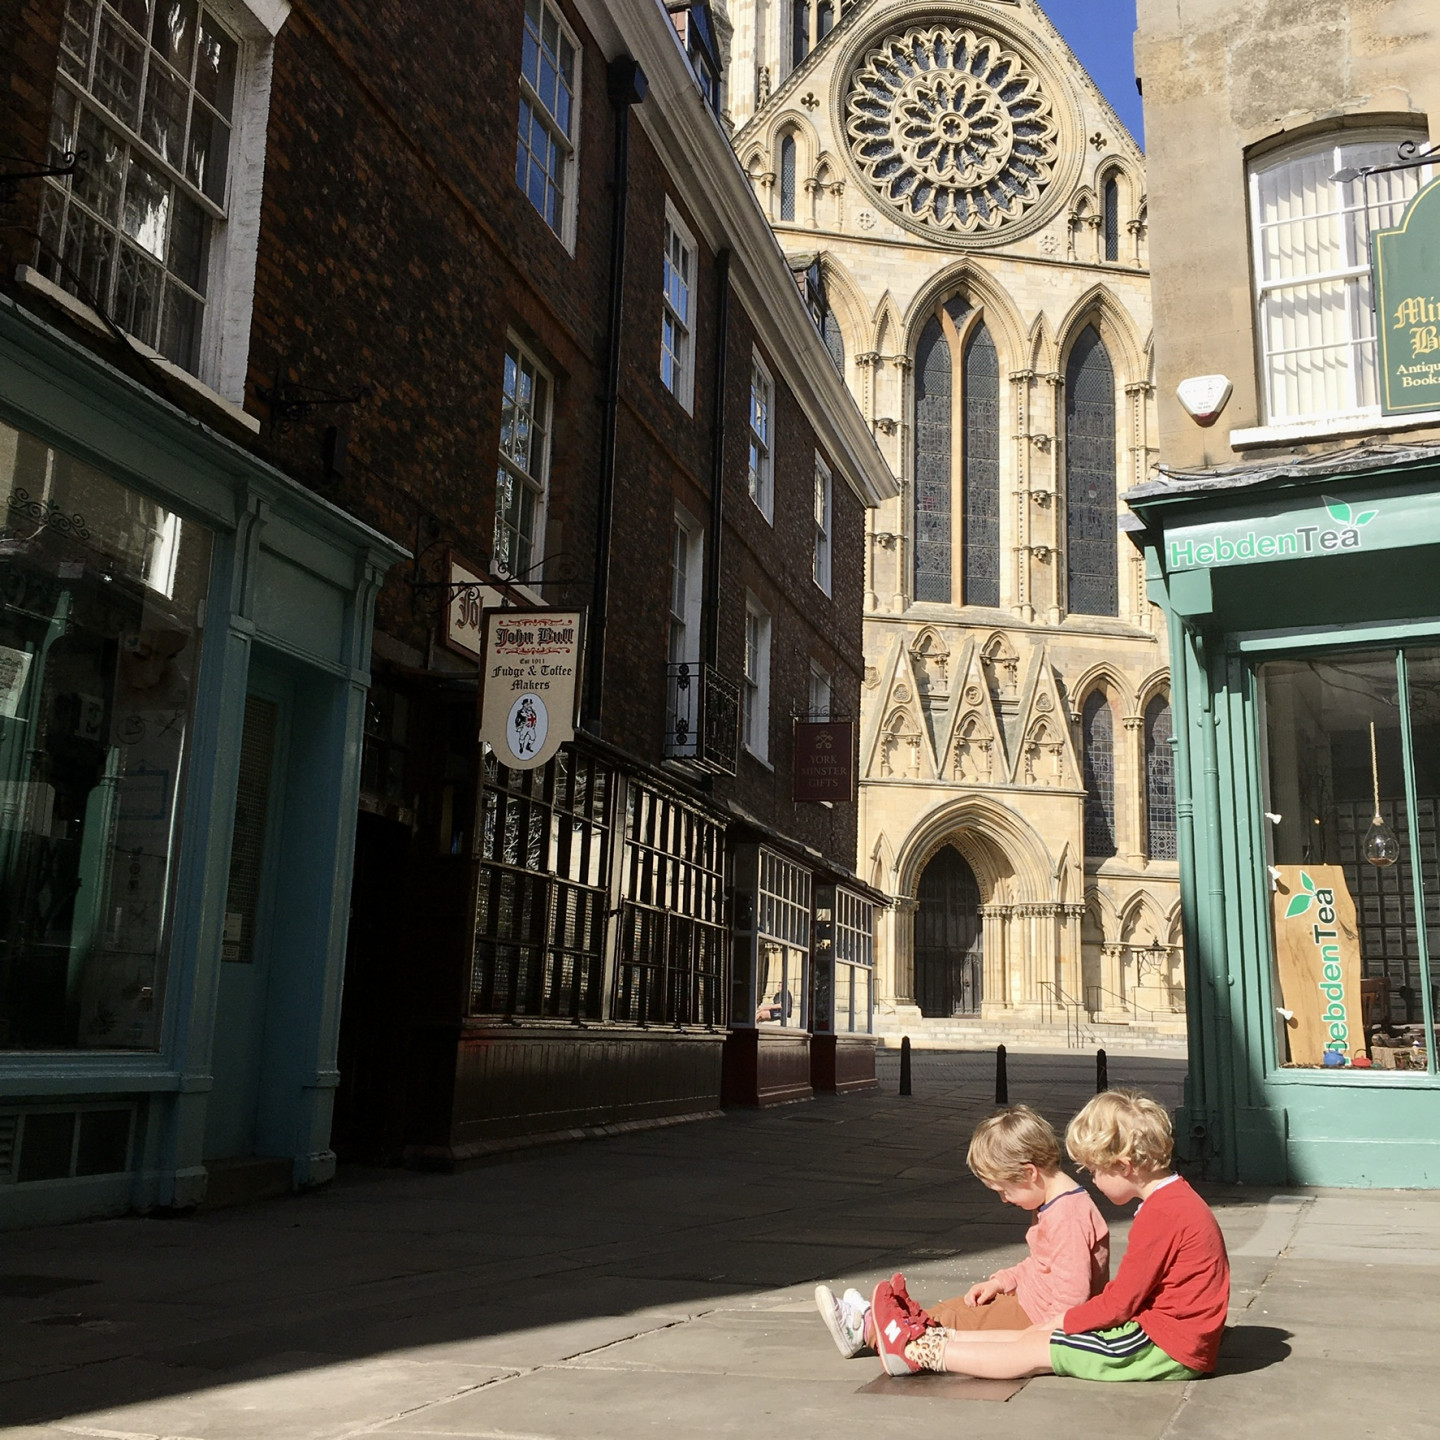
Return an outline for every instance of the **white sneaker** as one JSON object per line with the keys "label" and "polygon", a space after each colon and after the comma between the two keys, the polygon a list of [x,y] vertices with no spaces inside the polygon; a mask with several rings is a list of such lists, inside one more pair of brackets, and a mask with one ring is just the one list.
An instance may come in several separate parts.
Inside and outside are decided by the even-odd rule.
{"label": "white sneaker", "polygon": [[815,1290],[816,1306],[843,1358],[851,1358],[868,1349],[864,1336],[864,1319],[869,1306],[857,1290],[848,1289],[838,1301],[829,1286],[821,1284]]}

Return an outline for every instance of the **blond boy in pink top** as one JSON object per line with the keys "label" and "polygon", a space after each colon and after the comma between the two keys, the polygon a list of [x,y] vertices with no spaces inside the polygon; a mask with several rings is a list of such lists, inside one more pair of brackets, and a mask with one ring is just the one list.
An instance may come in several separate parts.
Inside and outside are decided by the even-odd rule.
{"label": "blond boy in pink top", "polygon": [[[928,1315],[951,1331],[1024,1329],[1098,1293],[1109,1280],[1109,1228],[1087,1192],[1062,1170],[1060,1142],[1049,1122],[1028,1106],[1016,1105],[988,1117],[974,1131],[967,1154],[968,1168],[1005,1203],[1030,1211],[1034,1217],[1025,1237],[1030,1254],[1017,1265],[999,1270],[958,1297],[929,1306]],[[856,1290],[848,1290],[838,1301],[828,1286],[816,1287],[816,1304],[843,1356],[850,1357],[874,1346],[869,1304]]]}

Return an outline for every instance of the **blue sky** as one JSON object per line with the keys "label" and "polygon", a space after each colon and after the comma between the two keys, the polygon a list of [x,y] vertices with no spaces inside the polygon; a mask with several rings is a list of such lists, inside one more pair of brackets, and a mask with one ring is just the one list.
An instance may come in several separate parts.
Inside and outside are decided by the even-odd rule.
{"label": "blue sky", "polygon": [[1141,100],[1135,86],[1133,62],[1133,34],[1136,27],[1136,0],[1040,0],[1040,4],[1133,135],[1143,145]]}

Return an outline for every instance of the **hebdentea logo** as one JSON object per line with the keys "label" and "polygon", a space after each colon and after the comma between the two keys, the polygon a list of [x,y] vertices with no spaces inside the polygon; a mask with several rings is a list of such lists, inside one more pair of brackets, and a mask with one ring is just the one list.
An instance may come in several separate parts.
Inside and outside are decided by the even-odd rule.
{"label": "hebdentea logo", "polygon": [[1329,1033],[1325,1049],[1348,1054],[1349,1048],[1347,998],[1342,966],[1333,889],[1318,886],[1303,869],[1298,876],[1302,888],[1289,900],[1284,917],[1287,921],[1306,916],[1313,906],[1317,909],[1315,918],[1308,928],[1315,947],[1320,978],[1318,987],[1324,1002],[1320,1020]]}
{"label": "hebdentea logo", "polygon": [[1379,514],[1378,507],[1355,512],[1346,502],[1322,496],[1326,511],[1334,525],[1298,525],[1291,529],[1262,534],[1253,529],[1241,535],[1216,535],[1210,539],[1171,539],[1170,544],[1170,569],[1220,565],[1245,561],[1304,557],[1362,548],[1362,532]]}

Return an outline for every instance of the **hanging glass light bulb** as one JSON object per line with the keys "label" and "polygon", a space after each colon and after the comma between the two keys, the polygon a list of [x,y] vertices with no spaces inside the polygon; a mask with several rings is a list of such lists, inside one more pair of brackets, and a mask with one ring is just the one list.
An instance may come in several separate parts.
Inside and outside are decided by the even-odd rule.
{"label": "hanging glass light bulb", "polygon": [[1374,867],[1384,868],[1394,864],[1400,857],[1400,842],[1395,833],[1383,819],[1380,808],[1375,723],[1370,721],[1370,732],[1374,810],[1371,824],[1363,840],[1362,851],[1365,860]]}

